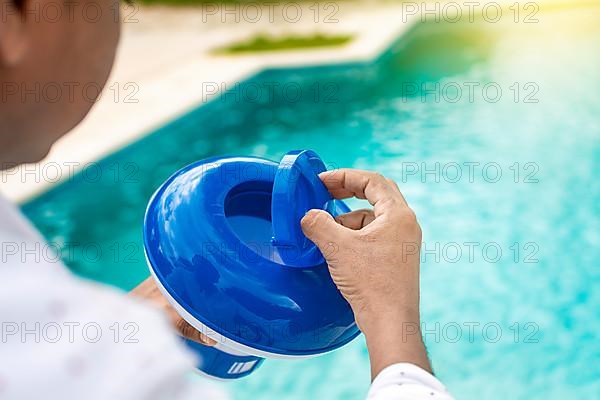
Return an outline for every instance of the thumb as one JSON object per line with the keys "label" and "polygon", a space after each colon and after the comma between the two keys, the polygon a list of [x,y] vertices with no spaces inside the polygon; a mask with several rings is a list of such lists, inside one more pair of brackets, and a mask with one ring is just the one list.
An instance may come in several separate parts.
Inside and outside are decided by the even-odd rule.
{"label": "thumb", "polygon": [[313,242],[319,249],[327,260],[331,262],[331,257],[336,253],[343,237],[348,233],[349,229],[344,227],[336,222],[330,214],[322,210],[313,209],[308,211],[301,221],[301,226],[305,236]]}

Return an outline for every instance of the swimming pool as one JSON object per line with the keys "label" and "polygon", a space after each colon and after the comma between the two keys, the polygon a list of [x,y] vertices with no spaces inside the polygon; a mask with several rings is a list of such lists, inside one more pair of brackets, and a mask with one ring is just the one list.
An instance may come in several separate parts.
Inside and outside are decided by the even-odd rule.
{"label": "swimming pool", "polygon": [[[312,148],[333,166],[375,169],[397,180],[420,219],[424,234],[422,295],[425,336],[437,373],[459,399],[596,399],[600,390],[600,291],[592,289],[600,284],[600,188],[597,171],[600,167],[600,52],[599,9],[553,11],[540,15],[538,24],[429,23],[416,27],[373,63],[265,71],[234,89],[239,92],[208,103],[100,162],[101,177],[96,169],[50,191],[22,207],[51,243],[61,244],[66,264],[78,274],[129,290],[148,274],[141,245],[141,222],[147,200],[160,183],[175,170],[195,160],[221,154],[252,154],[277,159],[290,148]],[[370,379],[365,343],[360,339],[340,351],[315,359],[299,361],[270,360],[250,378],[226,385],[236,399],[363,399]],[[288,91],[267,89],[274,83]]]}

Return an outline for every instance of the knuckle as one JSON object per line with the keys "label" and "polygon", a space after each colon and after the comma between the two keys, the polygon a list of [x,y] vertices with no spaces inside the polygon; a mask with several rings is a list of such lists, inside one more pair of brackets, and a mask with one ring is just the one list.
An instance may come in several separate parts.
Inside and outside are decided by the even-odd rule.
{"label": "knuckle", "polygon": [[386,179],[384,175],[378,172],[372,172],[371,174],[371,178],[374,182],[378,183],[382,183],[386,182]]}
{"label": "knuckle", "polygon": [[401,218],[407,223],[413,225],[418,225],[417,217],[415,212],[410,208],[406,208],[402,210],[401,214]]}
{"label": "knuckle", "polygon": [[399,205],[396,198],[392,197],[385,197],[385,198],[381,200],[380,204],[387,206],[385,207],[389,206],[390,210],[396,210],[396,211],[400,209],[398,206]]}
{"label": "knuckle", "polygon": [[382,208],[386,208],[388,210],[388,214],[394,218],[401,216],[402,212],[402,208],[399,203],[395,197],[387,197],[382,200],[381,200],[379,204],[380,204]]}
{"label": "knuckle", "polygon": [[408,207],[407,207],[404,212],[405,218],[410,221],[415,223],[417,222],[417,218],[416,214],[412,208]]}
{"label": "knuckle", "polygon": [[406,208],[402,213],[401,220],[402,218],[403,223],[414,230],[416,234],[421,235],[422,231],[415,212],[410,208]]}

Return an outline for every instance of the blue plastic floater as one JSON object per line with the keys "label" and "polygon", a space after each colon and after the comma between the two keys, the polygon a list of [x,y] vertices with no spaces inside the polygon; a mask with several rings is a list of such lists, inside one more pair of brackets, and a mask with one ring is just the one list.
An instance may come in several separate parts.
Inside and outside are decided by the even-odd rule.
{"label": "blue plastic floater", "polygon": [[333,283],[322,255],[316,246],[301,233],[300,220],[309,209],[318,208],[326,210],[334,216],[351,211],[343,202],[332,198],[317,175],[326,169],[321,159],[312,150],[287,152],[280,163],[257,157],[230,157],[206,159],[187,166],[170,177],[157,191],[149,202],[144,221],[144,246],[150,270],[160,289],[176,310],[188,323],[218,342],[214,348],[186,341],[201,357],[199,372],[214,378],[233,379],[247,376],[258,368],[266,357],[287,359],[311,357],[339,348],[359,335],[352,311]]}

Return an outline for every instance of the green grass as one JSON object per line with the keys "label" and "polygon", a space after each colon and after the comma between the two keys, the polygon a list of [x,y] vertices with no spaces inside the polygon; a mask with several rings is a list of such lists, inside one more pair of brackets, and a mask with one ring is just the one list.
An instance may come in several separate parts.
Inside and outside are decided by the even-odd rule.
{"label": "green grass", "polygon": [[353,35],[334,35],[312,34],[314,35],[302,36],[271,37],[264,35],[259,35],[249,40],[232,44],[221,48],[214,49],[212,53],[221,54],[232,54],[286,50],[340,46],[348,43],[353,39]]}
{"label": "green grass", "polygon": [[[205,4],[210,4],[214,5],[221,4],[245,4],[249,3],[256,4],[263,4],[278,3],[282,4],[286,1],[276,0],[133,0],[133,2],[146,5],[156,5],[179,6],[199,6]],[[326,2],[329,0],[299,0],[299,2],[303,2],[310,4],[321,1]]]}

